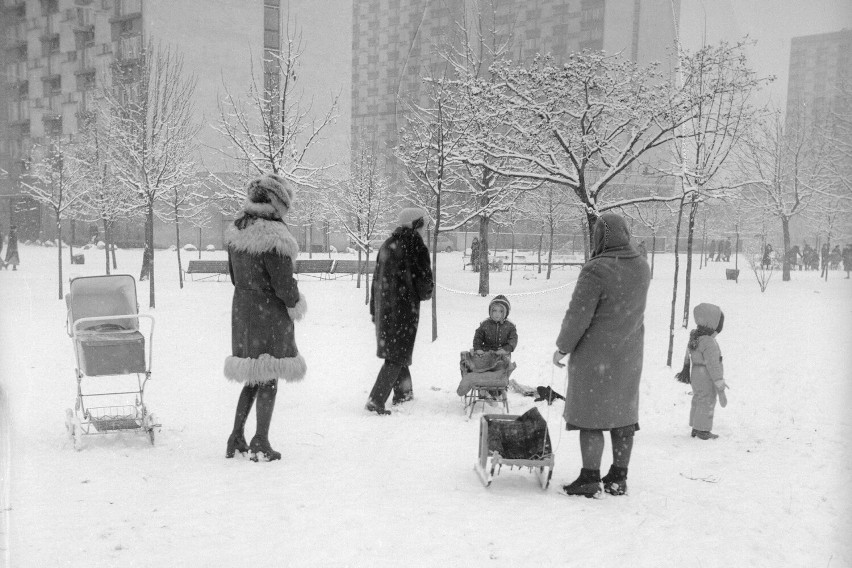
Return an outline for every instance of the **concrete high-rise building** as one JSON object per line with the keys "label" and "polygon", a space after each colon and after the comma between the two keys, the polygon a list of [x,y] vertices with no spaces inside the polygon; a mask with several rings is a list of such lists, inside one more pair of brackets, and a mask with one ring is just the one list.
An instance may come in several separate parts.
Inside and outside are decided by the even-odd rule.
{"label": "concrete high-rise building", "polygon": [[434,47],[454,41],[457,29],[467,27],[472,33],[478,24],[479,12],[485,25],[493,27],[498,38],[510,40],[507,58],[517,61],[529,61],[537,54],[550,54],[557,60],[582,49],[603,50],[612,53],[621,53],[640,64],[667,60],[675,43],[680,7],[680,0],[512,0],[441,2],[425,0],[361,0],[353,4],[351,138],[353,147],[363,142],[373,144],[385,153],[387,166],[392,170],[395,166],[389,152],[396,140],[400,118],[399,97],[418,97],[421,75],[443,62]]}
{"label": "concrete high-rise building", "polygon": [[[78,117],[92,109],[93,99],[110,65],[117,61],[131,62],[139,58],[148,40],[172,47],[183,57],[184,71],[196,77],[195,108],[201,126],[199,168],[222,169],[220,155],[214,150],[224,142],[209,125],[218,119],[221,94],[226,86],[239,96],[251,85],[251,61],[259,61],[264,52],[280,50],[282,20],[280,0],[64,0],[0,0],[0,153],[0,229],[8,231],[9,224],[18,224],[21,239],[54,238],[52,224],[42,222],[39,206],[21,191],[20,176],[26,174],[26,162],[32,144],[46,142],[55,137],[73,137],[78,131]],[[274,73],[266,73],[266,81],[275,80]]]}
{"label": "concrete high-rise building", "polygon": [[[817,122],[829,120],[832,114],[847,113],[852,112],[850,108],[840,108],[843,104],[848,104],[848,93],[852,85],[852,29],[844,29],[840,31],[792,38],[791,44],[786,114],[786,125],[793,126],[801,120]],[[844,84],[847,95],[845,102],[840,90]]]}

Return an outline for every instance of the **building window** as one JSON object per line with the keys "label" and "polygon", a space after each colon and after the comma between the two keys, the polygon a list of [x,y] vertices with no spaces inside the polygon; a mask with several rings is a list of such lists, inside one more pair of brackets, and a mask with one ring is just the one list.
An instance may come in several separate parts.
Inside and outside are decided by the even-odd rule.
{"label": "building window", "polygon": [[57,13],[59,10],[59,0],[42,0],[41,5],[42,11],[42,15],[46,16]]}

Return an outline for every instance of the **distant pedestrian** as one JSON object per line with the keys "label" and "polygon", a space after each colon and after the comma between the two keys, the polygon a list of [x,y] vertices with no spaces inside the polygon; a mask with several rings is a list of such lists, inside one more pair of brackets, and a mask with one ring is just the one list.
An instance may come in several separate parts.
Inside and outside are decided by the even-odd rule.
{"label": "distant pedestrian", "polygon": [[707,261],[712,261],[715,255],[717,247],[717,243],[715,239],[711,240],[709,246],[708,250]]}
{"label": "distant pedestrian", "polygon": [[723,244],[723,258],[725,262],[729,262],[732,251],[732,243],[730,237],[727,237]]}
{"label": "distant pedestrian", "polygon": [[479,272],[479,254],[480,244],[478,238],[474,236],[471,246],[471,265],[474,272]]}
{"label": "distant pedestrian", "polygon": [[370,299],[370,314],[375,325],[378,357],[384,360],[365,406],[366,410],[382,415],[391,413],[384,407],[389,395],[394,392],[393,403],[398,404],[409,400],[414,396],[410,368],[419,321],[420,303],[432,297],[434,282],[427,248],[423,241],[427,223],[426,211],[419,208],[407,208],[400,211],[397,227],[380,248],[377,257]]}
{"label": "distant pedestrian", "polygon": [[852,244],[846,244],[843,250],[843,268],[847,273],[847,279],[850,278],[850,273],[852,270]]}
{"label": "distant pedestrian", "polygon": [[820,277],[824,277],[827,276],[829,260],[830,250],[828,243],[824,243],[821,248],[820,252],[821,268],[821,273]]}
{"label": "distant pedestrian", "polygon": [[764,247],[761,263],[762,268],[767,269],[771,268],[772,264],[773,249],[772,245],[767,243]]}
{"label": "distant pedestrian", "polygon": [[646,245],[644,240],[640,241],[637,247],[639,251],[639,252],[643,258],[647,258],[647,250]]}
{"label": "distant pedestrian", "polygon": [[17,270],[17,266],[20,262],[18,248],[17,227],[12,224],[8,235],[6,256],[5,259],[5,264],[3,268],[8,268],[9,265],[12,265],[12,269],[13,271]]}

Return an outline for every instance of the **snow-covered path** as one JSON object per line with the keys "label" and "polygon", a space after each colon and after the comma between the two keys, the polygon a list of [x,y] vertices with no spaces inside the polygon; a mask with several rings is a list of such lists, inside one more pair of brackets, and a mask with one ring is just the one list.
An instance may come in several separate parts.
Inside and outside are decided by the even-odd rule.
{"label": "snow-covered path", "polygon": [[[504,470],[487,490],[473,473],[479,430],[478,413],[468,421],[456,395],[459,350],[468,348],[477,323],[486,316],[487,299],[475,295],[477,275],[462,271],[459,253],[439,254],[439,339],[430,343],[431,311],[425,304],[413,368],[416,400],[384,420],[361,409],[380,365],[363,292],[350,280],[299,282],[309,302],[309,317],[297,327],[297,341],[310,366],[304,383],[282,386],[272,426],[271,440],[285,459],[268,465],[222,458],[239,388],[223,380],[221,366],[230,346],[230,283],[190,282],[179,290],[173,252],[158,251],[157,309],[146,310],[147,283],[137,288],[142,310],[158,318],[154,339],[154,377],[145,395],[164,426],[153,448],[144,436],[125,434],[87,437],[84,450],[75,452],[65,436],[63,418],[75,398],[74,358],[64,326],[65,304],[56,298],[55,250],[23,246],[20,271],[0,273],[0,391],[8,395],[11,438],[10,566],[15,566],[526,566],[850,566],[850,383],[852,326],[852,281],[835,272],[826,284],[813,273],[796,273],[791,284],[774,280],[764,295],[744,268],[739,285],[725,280],[722,262],[696,272],[692,300],[720,303],[727,317],[720,339],[732,403],[717,412],[717,442],[691,440],[687,423],[690,398],[665,364],[673,257],[658,257],[646,315],[646,347],[639,422],[627,497],[590,500],[561,496],[557,488],[574,479],[580,467],[576,434],[562,431],[561,404],[536,403],[550,424],[557,464],[551,489],[541,492],[530,472]],[[492,293],[508,293],[520,338],[515,379],[527,385],[550,385],[564,393],[564,377],[549,362],[577,269],[556,270],[550,282],[534,272],[516,273],[510,289],[507,274],[494,273]],[[141,251],[119,251],[120,272],[137,273]],[[91,251],[84,266],[65,266],[66,275],[99,273],[100,261]],[[532,398],[509,397],[513,414],[533,407]],[[687,330],[677,329],[676,367],[682,358]]]}

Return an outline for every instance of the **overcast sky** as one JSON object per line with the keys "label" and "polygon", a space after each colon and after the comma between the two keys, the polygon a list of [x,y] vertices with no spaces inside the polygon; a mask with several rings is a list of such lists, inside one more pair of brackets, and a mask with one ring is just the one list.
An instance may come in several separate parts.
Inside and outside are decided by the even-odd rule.
{"label": "overcast sky", "polygon": [[768,88],[767,98],[779,108],[783,108],[786,100],[789,59],[791,38],[801,36],[838,31],[844,28],[852,29],[852,0],[682,0],[681,40],[686,48],[700,46],[705,17],[707,41],[711,43],[724,39],[734,41],[747,34],[758,43],[751,51],[751,59],[755,70],[762,75],[775,75],[778,80]]}

